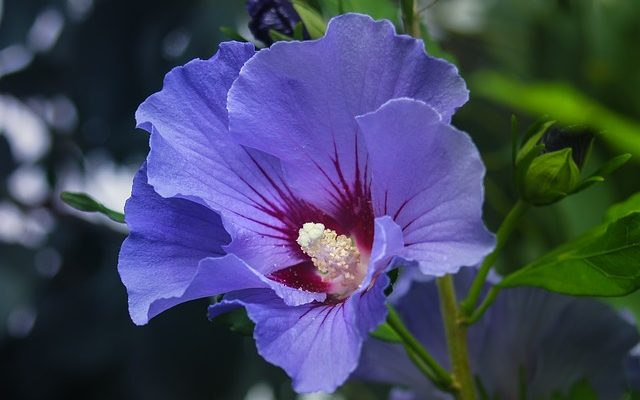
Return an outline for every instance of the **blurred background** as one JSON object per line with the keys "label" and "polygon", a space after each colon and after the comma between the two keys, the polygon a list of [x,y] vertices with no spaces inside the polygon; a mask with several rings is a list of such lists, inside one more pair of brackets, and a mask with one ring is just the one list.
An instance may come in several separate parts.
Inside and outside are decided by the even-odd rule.
{"label": "blurred background", "polygon": [[[236,399],[259,400],[296,398],[284,373],[257,357],[253,341],[205,318],[207,300],[191,302],[164,313],[143,327],[135,327],[127,315],[126,294],[116,271],[118,251],[127,229],[100,215],[78,213],[58,201],[61,190],[85,191],[111,208],[121,211],[130,191],[131,179],[147,153],[147,134],[134,129],[134,113],[140,101],[161,88],[164,73],[192,58],[210,58],[219,42],[227,39],[219,29],[225,25],[250,38],[244,0],[0,0],[0,399]],[[486,210],[487,224],[494,230],[515,199],[510,170],[510,114],[517,114],[523,127],[545,114],[565,124],[584,124],[600,132],[591,159],[583,169],[587,174],[607,159],[626,151],[635,157],[607,182],[548,208],[532,210],[499,266],[504,270],[513,269],[600,222],[609,205],[624,200],[640,188],[640,0],[427,0],[418,5],[430,39],[427,45],[430,53],[455,60],[471,89],[471,101],[455,116],[454,123],[471,134],[483,153],[488,168]],[[391,0],[344,0],[347,8],[390,19],[401,29],[397,5]],[[382,399],[387,388],[351,383],[332,399]],[[321,7],[327,18],[337,12],[337,0],[308,2]],[[634,311],[640,308],[640,299],[633,295],[615,302]],[[304,396],[310,400],[330,397]]]}

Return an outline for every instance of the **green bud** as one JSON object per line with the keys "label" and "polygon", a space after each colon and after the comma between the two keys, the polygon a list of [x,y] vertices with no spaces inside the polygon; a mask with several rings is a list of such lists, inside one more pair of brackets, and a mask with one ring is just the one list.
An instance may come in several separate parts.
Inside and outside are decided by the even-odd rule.
{"label": "green bud", "polygon": [[526,201],[535,205],[547,205],[558,201],[575,191],[580,184],[580,171],[589,153],[593,140],[593,134],[587,129],[580,127],[561,128],[552,121],[540,121],[529,130],[526,141],[516,156],[516,184],[521,197]]}
{"label": "green bud", "polygon": [[521,194],[523,199],[535,205],[544,205],[553,203],[562,199],[572,192],[580,180],[580,171],[573,158],[571,148],[565,148],[565,149],[543,154],[533,159],[524,177]]}

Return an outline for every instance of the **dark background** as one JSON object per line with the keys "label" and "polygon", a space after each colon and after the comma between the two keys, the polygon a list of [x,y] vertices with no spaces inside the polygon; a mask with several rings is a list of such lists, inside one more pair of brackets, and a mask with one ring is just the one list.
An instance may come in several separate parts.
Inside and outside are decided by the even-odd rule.
{"label": "dark background", "polygon": [[[248,35],[243,1],[170,0],[0,0],[0,399],[280,399],[295,398],[283,372],[258,358],[252,341],[206,320],[206,299],[179,306],[136,328],[127,315],[126,294],[116,271],[118,249],[126,231],[102,217],[74,212],[57,200],[61,190],[85,191],[119,211],[130,191],[131,178],[147,152],[147,135],[133,128],[136,105],[161,87],[163,74],[195,57],[208,58],[225,37],[218,31],[223,24]],[[613,127],[598,139],[586,171],[622,151],[631,151],[635,158],[607,183],[553,206],[533,211],[523,224],[500,267],[511,270],[601,221],[608,206],[638,191],[640,184],[640,95],[640,2],[632,0],[492,0],[442,0],[420,3],[437,53],[454,57],[472,91],[471,101],[455,116],[454,124],[470,133],[482,151],[488,168],[486,215],[488,225],[494,230],[516,197],[511,185],[509,117],[514,112],[525,126],[544,113],[567,123],[585,120],[597,125],[584,109],[565,111],[561,104],[574,101],[577,93],[605,111]],[[521,83],[560,82],[565,93],[533,108],[520,102],[528,92],[520,89],[507,101],[499,101],[478,72],[484,69]],[[392,1],[353,1],[353,8],[398,20]],[[337,398],[378,398],[386,389],[353,384]],[[617,303],[634,309],[640,301],[633,295]]]}

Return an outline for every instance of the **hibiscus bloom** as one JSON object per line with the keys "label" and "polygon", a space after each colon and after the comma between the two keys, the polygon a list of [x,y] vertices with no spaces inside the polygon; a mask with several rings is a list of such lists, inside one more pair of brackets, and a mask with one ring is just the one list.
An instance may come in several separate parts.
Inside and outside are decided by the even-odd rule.
{"label": "hibiscus bloom", "polygon": [[244,307],[256,325],[254,332],[258,352],[270,362],[286,370],[298,392],[334,391],[357,366],[362,343],[386,317],[384,289],[389,284],[385,272],[399,259],[426,274],[439,276],[479,262],[493,248],[493,238],[481,220],[484,167],[470,137],[449,125],[451,114],[469,98],[463,81],[452,64],[427,56],[421,41],[397,34],[389,21],[376,22],[367,16],[351,14],[331,20],[325,37],[315,41],[278,43],[257,53],[250,43],[227,42],[210,60],[195,60],[168,73],[161,91],[148,98],[136,112],[137,125],[150,133],[150,152],[146,162],[134,180],[132,195],[124,210],[131,233],[122,246],[118,268],[128,292],[131,318],[137,325],[180,302],[225,293],[224,299],[210,307],[210,318],[236,307]]}
{"label": "hibiscus bloom", "polygon": [[[505,289],[480,321],[469,329],[469,349],[471,368],[489,399],[550,399],[559,394],[568,394],[572,386],[586,383],[599,399],[620,399],[628,383],[640,382],[640,371],[633,371],[628,367],[638,362],[629,355],[639,338],[634,326],[609,307],[594,300],[560,295],[535,288]],[[431,384],[412,363],[401,345],[371,340],[365,344],[356,375],[363,379],[388,383],[399,387],[391,392],[390,398],[396,400],[441,399],[454,399],[451,395],[442,392]],[[408,328],[441,365],[448,367],[449,363],[436,286],[434,282],[414,282],[406,295],[396,301],[395,306]],[[460,293],[466,293],[473,277],[471,271],[461,271],[456,277],[456,285]]]}

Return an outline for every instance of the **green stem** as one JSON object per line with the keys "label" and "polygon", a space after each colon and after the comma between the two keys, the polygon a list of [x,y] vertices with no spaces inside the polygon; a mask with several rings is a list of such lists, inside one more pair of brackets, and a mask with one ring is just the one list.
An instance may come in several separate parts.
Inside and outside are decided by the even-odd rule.
{"label": "green stem", "polygon": [[484,260],[479,269],[466,298],[461,303],[461,309],[463,314],[467,316],[472,314],[480,296],[487,277],[491,269],[505,245],[507,241],[520,219],[529,208],[529,204],[519,199],[505,218],[498,230],[496,236],[496,247]]}
{"label": "green stem", "polygon": [[408,356],[417,368],[437,387],[442,390],[446,392],[451,392],[450,383],[446,383],[441,381],[433,372],[430,368],[414,351],[409,348],[405,346],[405,350]]}
{"label": "green stem", "polygon": [[453,386],[455,391],[456,399],[461,400],[476,400],[476,394],[474,380],[470,367],[467,343],[467,329],[465,325],[459,323],[461,317],[458,307],[452,275],[447,275],[437,279],[437,283],[441,306],[441,310],[447,341],[448,350],[453,369]]}
{"label": "green stem", "polygon": [[444,390],[450,391],[452,384],[452,380],[449,374],[427,351],[413,335],[409,331],[405,326],[400,317],[392,306],[388,305],[388,311],[387,322],[402,340],[402,342],[409,356],[423,373],[437,386]]}
{"label": "green stem", "polygon": [[417,11],[417,6],[415,0],[401,0],[401,4],[402,16],[405,33],[409,34],[415,38],[421,38],[420,20]]}
{"label": "green stem", "polygon": [[500,288],[494,285],[489,291],[487,295],[482,302],[478,307],[469,317],[463,318],[462,322],[466,325],[471,325],[478,321],[492,304],[495,300],[500,291]]}

